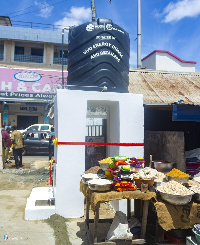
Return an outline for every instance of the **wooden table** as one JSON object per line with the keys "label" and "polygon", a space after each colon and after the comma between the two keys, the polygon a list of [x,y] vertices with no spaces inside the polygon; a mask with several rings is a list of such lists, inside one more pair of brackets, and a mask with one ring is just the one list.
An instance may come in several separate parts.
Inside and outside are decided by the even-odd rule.
{"label": "wooden table", "polygon": [[156,193],[154,192],[149,192],[145,193],[140,191],[141,190],[119,192],[113,190],[106,192],[99,192],[91,191],[85,183],[84,185],[82,181],[80,183],[80,190],[84,195],[86,202],[86,226],[88,230],[88,235],[89,233],[89,209],[91,205],[91,208],[94,212],[95,216],[94,217],[94,231],[92,239],[90,236],[91,244],[97,243],[98,228],[99,218],[99,211],[100,203],[102,202],[106,202],[110,201],[117,200],[127,199],[127,218],[129,219],[131,216],[131,206],[130,208],[131,199],[139,199],[144,201],[142,219],[142,221],[141,238],[145,238],[147,220],[148,210],[149,203],[152,198],[156,198]]}

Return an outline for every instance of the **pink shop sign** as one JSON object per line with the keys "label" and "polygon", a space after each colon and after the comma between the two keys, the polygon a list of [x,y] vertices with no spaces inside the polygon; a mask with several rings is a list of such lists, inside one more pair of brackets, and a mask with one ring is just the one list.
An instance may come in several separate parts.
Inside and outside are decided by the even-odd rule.
{"label": "pink shop sign", "polygon": [[[62,84],[62,72],[60,71],[55,71],[33,70],[15,69],[7,68],[0,68],[0,92],[21,93],[28,93],[35,94],[33,93],[50,94],[55,94],[57,88],[61,88]],[[67,72],[64,72],[64,80],[66,83]]]}

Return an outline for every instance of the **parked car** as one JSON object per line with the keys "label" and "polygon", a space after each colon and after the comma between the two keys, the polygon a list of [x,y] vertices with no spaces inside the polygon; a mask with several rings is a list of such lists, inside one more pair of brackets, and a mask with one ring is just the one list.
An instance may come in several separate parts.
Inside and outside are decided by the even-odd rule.
{"label": "parked car", "polygon": [[45,131],[30,131],[30,130],[24,133],[24,142],[23,155],[30,154],[43,154],[48,155],[49,151],[49,132]]}
{"label": "parked car", "polygon": [[21,130],[17,130],[24,134],[26,132],[30,130],[41,131],[46,131],[51,132],[51,127],[52,129],[53,125],[47,124],[35,124],[31,125],[25,129]]}

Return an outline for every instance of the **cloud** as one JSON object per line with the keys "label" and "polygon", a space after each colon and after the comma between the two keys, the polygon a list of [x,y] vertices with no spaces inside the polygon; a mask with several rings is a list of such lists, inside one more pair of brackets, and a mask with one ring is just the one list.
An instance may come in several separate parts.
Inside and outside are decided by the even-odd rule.
{"label": "cloud", "polygon": [[40,3],[36,1],[33,3],[40,8],[40,13],[37,15],[44,18],[46,18],[50,17],[54,7],[49,5],[49,4],[44,1],[45,2]]}
{"label": "cloud", "polygon": [[66,26],[76,26],[88,21],[91,21],[92,17],[91,19],[92,14],[91,12],[91,8],[79,7],[73,7],[75,6],[71,7],[70,12],[68,12],[64,13],[65,17],[63,19],[59,20],[54,23],[55,25]]}
{"label": "cloud", "polygon": [[186,17],[195,17],[199,15],[200,13],[200,1],[198,0],[179,0],[178,2],[174,3],[175,2],[170,2],[164,10],[163,13],[164,17],[165,16],[163,21],[166,23],[179,21],[180,20]]}

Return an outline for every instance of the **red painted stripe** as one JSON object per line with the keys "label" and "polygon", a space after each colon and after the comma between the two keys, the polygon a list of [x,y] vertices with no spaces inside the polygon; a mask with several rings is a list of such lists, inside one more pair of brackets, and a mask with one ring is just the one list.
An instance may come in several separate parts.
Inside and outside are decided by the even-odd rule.
{"label": "red painted stripe", "polygon": [[97,145],[102,146],[144,146],[144,143],[107,143],[91,142],[59,142],[56,144],[61,145],[95,145],[99,146]]}

